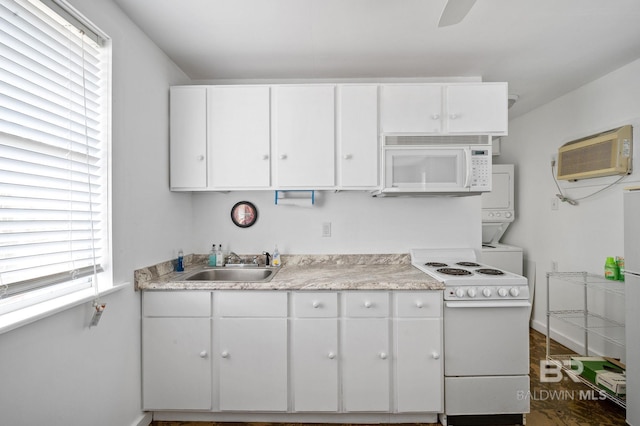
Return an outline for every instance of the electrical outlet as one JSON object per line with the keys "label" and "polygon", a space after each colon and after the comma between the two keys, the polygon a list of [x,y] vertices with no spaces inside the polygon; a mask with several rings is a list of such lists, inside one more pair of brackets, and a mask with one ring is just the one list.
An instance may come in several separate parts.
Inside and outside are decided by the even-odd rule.
{"label": "electrical outlet", "polygon": [[557,197],[553,197],[551,200],[551,210],[558,210],[559,208],[559,200]]}
{"label": "electrical outlet", "polygon": [[323,223],[322,224],[322,237],[331,237],[331,222],[325,222]]}

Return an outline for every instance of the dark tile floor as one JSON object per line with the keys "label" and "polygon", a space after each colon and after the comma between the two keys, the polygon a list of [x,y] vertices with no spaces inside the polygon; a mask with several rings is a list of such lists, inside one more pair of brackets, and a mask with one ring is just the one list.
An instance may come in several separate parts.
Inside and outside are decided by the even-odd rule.
{"label": "dark tile floor", "polygon": [[[531,405],[531,411],[526,418],[527,426],[625,426],[625,410],[608,400],[599,400],[597,394],[591,394],[597,397],[588,401],[584,396],[589,394],[581,391],[589,391],[585,385],[566,378],[559,383],[540,383],[540,361],[546,358],[546,344],[544,335],[534,330],[530,330],[530,366],[531,387],[530,391]],[[183,422],[154,421],[151,426],[289,426],[295,426],[292,424],[258,423],[247,423]],[[561,354],[571,353],[568,349],[552,341],[552,353]],[[411,426],[437,426],[423,424]]]}

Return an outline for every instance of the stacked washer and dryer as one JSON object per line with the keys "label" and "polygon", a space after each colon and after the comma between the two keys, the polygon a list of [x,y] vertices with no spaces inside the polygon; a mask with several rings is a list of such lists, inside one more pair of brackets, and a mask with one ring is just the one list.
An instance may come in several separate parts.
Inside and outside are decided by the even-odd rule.
{"label": "stacked washer and dryer", "polygon": [[492,174],[492,192],[482,193],[482,262],[518,275],[523,275],[523,248],[501,243],[500,241],[507,228],[515,220],[514,177],[514,165],[494,164]]}

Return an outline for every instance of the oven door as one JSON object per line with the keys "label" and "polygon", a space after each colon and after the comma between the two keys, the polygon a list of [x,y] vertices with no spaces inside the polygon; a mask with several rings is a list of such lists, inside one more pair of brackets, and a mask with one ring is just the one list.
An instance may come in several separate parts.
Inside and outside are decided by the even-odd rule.
{"label": "oven door", "polygon": [[527,375],[529,371],[529,314],[530,304],[527,300],[501,301],[446,301],[444,309],[444,339],[445,347],[444,354],[445,376],[489,376],[512,375]]}

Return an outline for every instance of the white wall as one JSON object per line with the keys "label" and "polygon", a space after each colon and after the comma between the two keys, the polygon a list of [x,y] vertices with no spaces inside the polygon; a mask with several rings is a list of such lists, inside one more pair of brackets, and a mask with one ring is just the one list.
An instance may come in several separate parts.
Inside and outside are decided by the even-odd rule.
{"label": "white wall", "polygon": [[[277,243],[281,254],[316,254],[337,253],[346,254],[369,253],[408,253],[411,248],[473,247],[479,250],[481,245],[480,196],[460,197],[375,198],[365,191],[347,191],[335,193],[328,191],[317,193],[317,204],[312,207],[274,205],[274,191],[249,191],[225,193],[198,193],[193,195],[193,205],[194,247],[198,253],[207,253],[214,242],[239,254],[251,254],[260,253],[264,250],[271,252]],[[231,222],[230,211],[235,203],[244,200],[253,202],[258,210],[258,221],[251,228],[238,228]],[[321,236],[323,222],[332,222],[332,236],[328,238]]]}
{"label": "white wall", "polygon": [[[125,426],[138,424],[141,418],[140,327],[140,295],[130,287],[104,298],[107,308],[98,327],[87,328],[91,308],[88,304],[71,309],[4,334],[0,335],[0,425],[86,425]],[[189,79],[110,1],[72,0],[72,4],[113,39],[113,230],[114,274],[116,283],[132,282],[134,269],[172,258],[178,247],[191,251],[191,224],[183,218],[191,213],[191,194],[171,193],[168,188],[168,87],[173,84],[187,84]]]}
{"label": "white wall", "polygon": [[[503,242],[524,247],[527,262],[535,263],[537,285],[534,306],[533,326],[542,331],[546,326],[546,272],[551,270],[551,261],[557,261],[559,271],[583,271],[602,274],[606,256],[623,255],[622,188],[640,180],[639,162],[640,118],[640,59],[629,64],[548,104],[510,122],[509,135],[502,143],[503,152],[498,161],[502,163],[514,163],[516,167],[517,218],[504,237]],[[550,169],[550,162],[560,146],[568,141],[620,126],[625,124],[634,124],[636,171],[621,182],[592,197],[580,201],[576,207],[561,202],[558,210],[551,210],[551,201],[558,191],[554,183]],[[615,181],[618,177],[588,179],[574,183],[561,181],[561,186],[570,198],[580,198],[596,191]],[[595,293],[593,301],[601,305],[606,313],[624,321],[623,302],[620,297]],[[571,345],[576,350],[581,350],[582,332],[559,324],[552,327],[559,333],[558,338]],[[578,293],[570,293],[566,290],[551,294],[560,302],[554,308],[569,308],[576,303]],[[604,347],[596,341],[596,349],[621,353],[618,347]]]}

